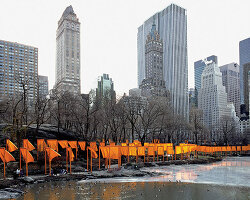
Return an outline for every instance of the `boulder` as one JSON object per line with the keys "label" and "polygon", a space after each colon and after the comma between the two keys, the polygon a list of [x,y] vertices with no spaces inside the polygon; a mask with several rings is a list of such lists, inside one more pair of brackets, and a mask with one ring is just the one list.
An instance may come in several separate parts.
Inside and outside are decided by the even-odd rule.
{"label": "boulder", "polygon": [[33,183],[34,181],[35,180],[30,177],[24,177],[20,179],[23,181],[21,182],[28,183]]}

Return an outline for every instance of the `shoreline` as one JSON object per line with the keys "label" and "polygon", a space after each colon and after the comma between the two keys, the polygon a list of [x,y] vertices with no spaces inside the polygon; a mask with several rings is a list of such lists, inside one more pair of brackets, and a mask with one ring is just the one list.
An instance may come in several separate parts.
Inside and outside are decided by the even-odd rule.
{"label": "shoreline", "polygon": [[[186,160],[174,160],[161,162],[137,163],[128,163],[123,165],[121,169],[114,168],[108,169],[103,169],[91,172],[73,172],[72,174],[58,175],[49,176],[47,175],[37,175],[19,178],[14,180],[9,178],[5,180],[1,179],[0,182],[0,200],[3,193],[11,194],[13,193],[18,196],[23,195],[23,191],[26,186],[39,183],[53,182],[62,181],[76,181],[93,179],[103,179],[118,178],[122,178],[131,177],[129,178],[138,177],[146,177],[146,176],[150,177],[159,176],[163,173],[152,172],[148,172],[140,170],[142,168],[176,165],[182,165],[203,164],[207,164],[221,161],[224,159],[220,157],[207,157],[205,158],[194,159]],[[116,165],[111,166],[115,167]]]}

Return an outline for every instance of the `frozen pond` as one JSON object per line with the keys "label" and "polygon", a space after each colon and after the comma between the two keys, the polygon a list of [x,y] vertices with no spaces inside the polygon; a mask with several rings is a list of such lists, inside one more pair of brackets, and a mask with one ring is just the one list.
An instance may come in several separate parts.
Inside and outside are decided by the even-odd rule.
{"label": "frozen pond", "polygon": [[204,165],[190,165],[168,166],[142,169],[149,171],[157,171],[163,173],[164,175],[157,177],[119,178],[86,180],[78,182],[71,181],[67,182],[59,182],[43,183],[31,185],[26,188],[25,195],[17,199],[20,200],[33,200],[38,199],[45,200],[49,199],[50,200],[91,199],[130,199],[137,200],[146,199],[150,200],[155,199],[186,199],[199,200],[203,199],[208,200],[217,200],[250,199],[250,157],[229,157],[220,162]]}
{"label": "frozen pond", "polygon": [[143,171],[158,172],[165,174],[158,177],[124,178],[103,179],[91,180],[84,180],[79,182],[83,183],[97,181],[110,183],[113,182],[166,182],[186,182],[193,183],[214,184],[224,185],[239,186],[243,186],[250,187],[250,157],[226,157],[223,161],[209,164],[197,165],[176,165],[157,167],[146,168],[142,169]]}

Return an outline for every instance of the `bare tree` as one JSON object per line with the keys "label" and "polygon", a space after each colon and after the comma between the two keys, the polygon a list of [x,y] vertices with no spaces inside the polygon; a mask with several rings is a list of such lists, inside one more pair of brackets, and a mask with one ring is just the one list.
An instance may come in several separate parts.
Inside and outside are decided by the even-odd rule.
{"label": "bare tree", "polygon": [[201,133],[202,135],[202,133],[205,128],[203,124],[202,119],[203,115],[202,110],[199,109],[195,107],[191,107],[189,116],[190,122],[190,127],[195,139],[195,144],[198,144],[198,138]]}

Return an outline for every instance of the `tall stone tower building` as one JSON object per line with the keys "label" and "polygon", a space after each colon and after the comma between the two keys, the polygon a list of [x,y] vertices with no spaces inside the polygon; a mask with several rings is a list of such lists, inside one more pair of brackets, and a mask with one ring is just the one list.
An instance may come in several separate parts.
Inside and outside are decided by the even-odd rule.
{"label": "tall stone tower building", "polygon": [[153,22],[156,26],[156,29],[160,35],[162,39],[163,43],[163,75],[165,83],[166,88],[170,93],[170,99],[174,109],[174,113],[182,115],[188,120],[189,115],[188,82],[188,69],[187,46],[187,14],[185,9],[178,6],[174,4],[172,4],[160,12],[155,14],[144,22],[138,29],[137,38],[137,47],[138,69],[138,86],[140,86],[143,80],[146,76],[145,65],[146,47],[145,43],[147,38],[147,36],[151,29]]}
{"label": "tall stone tower building", "polygon": [[145,72],[146,76],[143,80],[140,86],[142,96],[167,96],[167,92],[164,79],[163,76],[163,43],[157,30],[156,31],[156,26],[154,23],[152,26],[151,32],[148,34],[145,46]]}
{"label": "tall stone tower building", "polygon": [[222,74],[220,71],[219,67],[213,62],[209,64],[207,64],[207,65],[203,71],[201,78],[201,87],[198,94],[198,106],[203,112],[203,119],[204,125],[206,125],[209,129],[214,130],[219,127],[219,123],[223,116],[232,116],[230,108],[227,101],[227,94],[225,88],[222,83]]}
{"label": "tall stone tower building", "polygon": [[73,10],[72,6],[68,6],[65,10],[62,15],[61,19],[58,21],[58,25],[56,39],[56,83],[54,89],[58,90],[59,93],[66,91],[77,94],[80,94],[80,24],[79,20]]}

